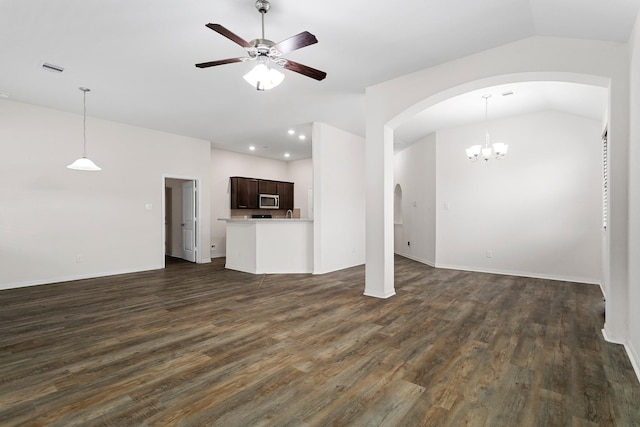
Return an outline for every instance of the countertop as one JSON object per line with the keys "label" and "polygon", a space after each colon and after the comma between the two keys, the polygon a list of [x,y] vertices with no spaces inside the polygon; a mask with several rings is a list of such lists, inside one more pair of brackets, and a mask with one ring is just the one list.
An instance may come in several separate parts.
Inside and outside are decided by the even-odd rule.
{"label": "countertop", "polygon": [[308,222],[313,222],[313,219],[303,218],[218,218],[219,221],[234,222],[239,222],[237,223],[245,222],[249,223],[266,222],[275,222],[282,223],[287,222],[291,223]]}

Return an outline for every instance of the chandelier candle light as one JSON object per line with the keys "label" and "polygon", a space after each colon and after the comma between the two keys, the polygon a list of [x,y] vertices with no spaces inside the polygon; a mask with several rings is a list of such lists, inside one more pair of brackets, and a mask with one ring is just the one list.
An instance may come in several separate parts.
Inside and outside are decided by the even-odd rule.
{"label": "chandelier candle light", "polygon": [[480,153],[485,161],[488,161],[492,157],[493,151],[495,154],[495,159],[500,160],[507,154],[508,144],[496,142],[492,144],[493,148],[491,148],[490,137],[487,124],[488,120],[488,101],[491,96],[491,94],[483,95],[485,102],[485,144],[484,149],[480,144],[471,146],[465,150],[469,160],[476,161],[480,158]]}
{"label": "chandelier candle light", "polygon": [[76,160],[71,164],[67,166],[67,168],[76,170],[87,171],[100,171],[101,169],[92,161],[86,157],[86,93],[91,90],[87,88],[82,87],[78,88],[83,92],[83,157]]}

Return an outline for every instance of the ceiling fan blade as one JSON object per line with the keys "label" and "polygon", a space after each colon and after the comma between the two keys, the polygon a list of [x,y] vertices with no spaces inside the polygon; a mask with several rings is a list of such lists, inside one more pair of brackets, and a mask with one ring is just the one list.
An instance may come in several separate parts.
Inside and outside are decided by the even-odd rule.
{"label": "ceiling fan blade", "polygon": [[220,65],[232,63],[241,62],[245,59],[243,58],[229,58],[227,59],[213,61],[195,64],[196,67],[201,68],[205,68]]}
{"label": "ceiling fan blade", "polygon": [[250,43],[245,40],[219,24],[214,24],[210,23],[205,26],[229,39],[239,45],[245,48],[253,47]]}
{"label": "ceiling fan blade", "polygon": [[296,72],[319,81],[324,79],[326,77],[326,73],[322,71],[313,68],[293,61],[287,60],[283,67],[291,71]]}
{"label": "ceiling fan blade", "polygon": [[280,42],[274,45],[271,49],[275,49],[282,54],[286,54],[292,51],[314,44],[318,42],[317,38],[312,34],[306,31],[298,34]]}

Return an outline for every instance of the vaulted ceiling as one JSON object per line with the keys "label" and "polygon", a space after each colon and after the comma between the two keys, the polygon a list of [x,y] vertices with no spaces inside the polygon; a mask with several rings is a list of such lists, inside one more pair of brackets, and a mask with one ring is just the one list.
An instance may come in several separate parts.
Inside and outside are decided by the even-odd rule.
{"label": "vaulted ceiling", "polygon": [[[92,89],[87,98],[88,115],[129,124],[209,140],[214,147],[247,153],[249,144],[257,147],[255,155],[283,159],[284,152],[291,152],[290,160],[310,156],[310,137],[303,141],[286,134],[289,127],[308,134],[311,121],[321,121],[364,137],[366,87],[463,56],[535,35],[627,42],[640,6],[640,0],[404,0],[400,2],[272,0],[265,22],[265,37],[276,42],[306,30],[314,34],[320,43],[289,53],[287,58],[327,72],[327,78],[319,82],[286,70],[284,83],[270,91],[258,92],[241,79],[251,65],[240,62],[206,69],[195,68],[194,63],[245,55],[244,49],[204,26],[208,23],[218,23],[247,40],[260,37],[261,21],[253,0],[98,0],[1,0],[0,5],[0,92],[12,100],[78,113],[82,113],[81,85]],[[518,109],[527,112],[525,93],[531,93],[531,112],[544,106],[587,116],[601,114],[602,92],[581,92],[578,86],[562,89],[546,87],[544,91],[517,90],[512,102],[522,102]],[[402,144],[440,126],[463,123],[462,109],[445,107],[426,114],[428,124],[417,118],[398,132]],[[482,98],[469,109],[469,114],[485,116]],[[64,67],[62,74],[41,69],[44,62]],[[574,97],[557,96],[561,91]],[[594,106],[585,108],[586,98]]]}

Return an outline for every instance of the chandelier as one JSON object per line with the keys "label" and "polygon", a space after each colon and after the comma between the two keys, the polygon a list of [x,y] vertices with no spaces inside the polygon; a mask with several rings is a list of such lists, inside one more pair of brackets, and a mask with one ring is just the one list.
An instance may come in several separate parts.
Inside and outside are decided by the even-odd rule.
{"label": "chandelier", "polygon": [[487,161],[493,157],[498,160],[502,159],[507,154],[508,144],[497,142],[491,144],[490,139],[490,135],[488,129],[488,101],[491,96],[491,94],[483,95],[485,102],[485,144],[483,148],[480,144],[466,148],[466,154],[469,160],[476,161],[480,158]]}

